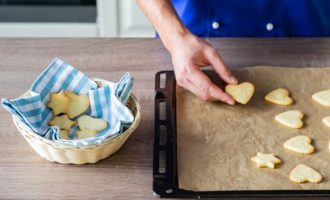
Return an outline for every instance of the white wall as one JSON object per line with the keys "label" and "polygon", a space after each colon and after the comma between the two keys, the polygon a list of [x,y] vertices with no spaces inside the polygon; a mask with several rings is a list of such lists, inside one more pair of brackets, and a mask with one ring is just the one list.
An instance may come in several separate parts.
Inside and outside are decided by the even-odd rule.
{"label": "white wall", "polygon": [[0,23],[0,37],[155,37],[155,32],[149,22],[136,4],[135,0],[97,0],[97,19],[95,23]]}

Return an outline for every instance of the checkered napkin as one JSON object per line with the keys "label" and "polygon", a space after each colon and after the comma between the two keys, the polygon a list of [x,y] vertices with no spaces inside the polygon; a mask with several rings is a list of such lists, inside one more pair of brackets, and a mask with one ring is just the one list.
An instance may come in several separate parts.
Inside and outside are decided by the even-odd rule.
{"label": "checkered napkin", "polygon": [[[57,57],[34,82],[30,90],[30,95],[10,100],[5,98],[1,99],[1,105],[5,108],[26,127],[32,131],[48,139],[53,140],[59,143],[77,146],[84,146],[101,143],[121,133],[133,122],[134,118],[131,111],[125,106],[131,93],[134,79],[129,73],[125,74],[118,83],[111,83],[98,87],[97,83],[75,68],[59,59]],[[52,110],[46,106],[49,100],[49,94],[52,92],[58,92],[62,90],[72,91],[77,94],[89,96],[91,107],[87,114],[97,118],[101,118],[107,121],[108,125],[106,129],[98,133],[97,137],[80,140],[74,140],[76,127],[72,128],[69,136],[72,140],[65,140],[60,137],[58,126],[48,126],[48,122],[52,119],[53,115]]]}

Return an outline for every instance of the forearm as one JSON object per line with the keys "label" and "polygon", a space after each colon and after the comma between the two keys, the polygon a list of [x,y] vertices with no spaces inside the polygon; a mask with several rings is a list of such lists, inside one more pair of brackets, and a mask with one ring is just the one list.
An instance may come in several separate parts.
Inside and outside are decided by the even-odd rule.
{"label": "forearm", "polygon": [[176,44],[178,40],[186,36],[191,34],[181,21],[177,15],[174,9],[170,0],[136,0],[138,4],[150,21],[159,34],[160,37],[163,42],[165,46],[170,52],[174,44]]}
{"label": "forearm", "polygon": [[223,80],[231,84],[237,83],[237,81],[231,74],[229,70],[222,60],[216,49],[202,39],[195,36],[187,29],[179,18],[174,9],[170,0],[136,0],[138,4],[149,19],[159,34],[164,46],[168,49],[171,54],[173,67],[178,85],[187,89],[199,97],[204,100],[220,100],[233,105],[235,101],[210,80],[200,69],[200,67],[211,65]]}

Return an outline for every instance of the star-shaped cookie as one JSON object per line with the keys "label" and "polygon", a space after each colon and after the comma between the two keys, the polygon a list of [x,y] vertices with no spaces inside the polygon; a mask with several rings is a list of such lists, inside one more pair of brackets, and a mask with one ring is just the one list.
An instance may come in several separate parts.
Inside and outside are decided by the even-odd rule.
{"label": "star-shaped cookie", "polygon": [[51,108],[53,111],[54,115],[59,115],[61,113],[67,113],[68,109],[68,105],[70,101],[70,99],[69,98],[65,96],[65,94],[63,90],[62,90],[58,93],[51,93],[50,96],[50,100],[48,104],[47,103],[47,107]]}
{"label": "star-shaped cookie", "polygon": [[257,156],[251,158],[251,160],[257,164],[257,167],[261,168],[264,167],[275,168],[275,164],[277,164],[281,163],[281,160],[272,154],[266,154],[259,152],[258,151]]}

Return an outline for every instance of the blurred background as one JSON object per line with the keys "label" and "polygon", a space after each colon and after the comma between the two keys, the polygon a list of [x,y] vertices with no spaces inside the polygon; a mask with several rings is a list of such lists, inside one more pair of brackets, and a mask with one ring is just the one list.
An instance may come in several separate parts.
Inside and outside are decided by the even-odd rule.
{"label": "blurred background", "polygon": [[150,23],[139,8],[134,0],[0,0],[0,37],[155,37],[155,32]]}

